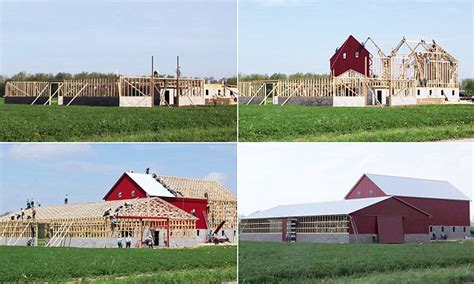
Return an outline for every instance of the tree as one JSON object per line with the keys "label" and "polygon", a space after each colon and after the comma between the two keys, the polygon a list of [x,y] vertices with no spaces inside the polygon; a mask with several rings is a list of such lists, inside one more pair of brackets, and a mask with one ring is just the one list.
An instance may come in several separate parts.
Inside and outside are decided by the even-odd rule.
{"label": "tree", "polygon": [[464,91],[465,96],[474,96],[474,79],[472,78],[467,78],[462,81],[461,89],[465,90]]}

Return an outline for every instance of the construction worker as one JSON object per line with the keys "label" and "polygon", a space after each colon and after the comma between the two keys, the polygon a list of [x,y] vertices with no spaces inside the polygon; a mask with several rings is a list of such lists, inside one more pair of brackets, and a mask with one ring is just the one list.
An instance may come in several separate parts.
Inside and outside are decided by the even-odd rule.
{"label": "construction worker", "polygon": [[118,248],[122,248],[122,238],[119,234],[119,237],[117,239]]}
{"label": "construction worker", "polygon": [[23,208],[21,208],[21,217],[22,221],[24,218],[25,212]]}
{"label": "construction worker", "polygon": [[34,202],[32,197],[30,203],[31,207],[34,207]]}
{"label": "construction worker", "polygon": [[68,204],[68,195],[67,194],[65,195],[64,204]]}
{"label": "construction worker", "polygon": [[27,209],[31,208],[30,200],[28,198],[26,202],[27,204],[26,210]]}
{"label": "construction worker", "polygon": [[33,207],[32,212],[32,219],[34,220],[35,219],[36,211]]}
{"label": "construction worker", "polygon": [[129,234],[126,238],[126,248],[130,248],[131,246],[131,239]]}

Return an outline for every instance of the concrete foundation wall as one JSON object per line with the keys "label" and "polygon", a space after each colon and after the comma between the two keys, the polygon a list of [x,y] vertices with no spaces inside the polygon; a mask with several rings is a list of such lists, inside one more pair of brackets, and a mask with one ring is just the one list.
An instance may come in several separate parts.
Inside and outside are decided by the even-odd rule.
{"label": "concrete foundation wall", "polygon": [[388,98],[389,104],[391,106],[398,106],[411,105],[415,105],[417,104],[417,100],[415,96],[392,96]]}
{"label": "concrete foundation wall", "polygon": [[296,239],[297,242],[306,242],[325,243],[349,243],[349,234],[320,234],[302,233],[298,233]]}
{"label": "concrete foundation wall", "polygon": [[349,238],[349,242],[352,243],[377,243],[378,241],[378,235],[376,234],[361,234],[353,235],[355,234],[350,234]]}
{"label": "concrete foundation wall", "polygon": [[[258,96],[253,98],[250,104],[252,105],[256,105],[260,103],[264,98],[263,96]],[[249,100],[250,102],[251,97],[239,97],[238,99],[238,103],[241,104],[247,104]]]}
{"label": "concrete foundation wall", "polygon": [[[10,97],[6,96],[8,97],[4,97],[4,102],[7,104],[30,104],[37,98],[35,97]],[[49,97],[40,97],[35,101],[35,105],[42,105],[48,101]]]}
{"label": "concrete foundation wall", "polygon": [[122,96],[121,98],[120,96],[119,103],[120,107],[152,107],[152,97],[138,97],[140,96],[134,97],[126,97]]}
{"label": "concrete foundation wall", "polygon": [[4,237],[0,237],[0,245],[5,246],[8,244],[9,246],[13,246],[16,241],[18,240],[16,246],[26,246],[29,239],[28,237],[16,238],[15,237],[11,238]]}
{"label": "concrete foundation wall", "polygon": [[363,96],[345,97],[343,96],[339,97],[337,96],[333,98],[333,106],[348,106],[361,107],[366,105],[365,101],[365,97]]}
{"label": "concrete foundation wall", "polygon": [[[287,105],[302,105],[321,106],[333,106],[333,98],[331,97],[292,97],[284,104]],[[276,102],[276,104],[282,104],[289,98],[287,97],[275,97],[274,102]]]}
{"label": "concrete foundation wall", "polygon": [[[80,105],[99,106],[119,106],[120,104],[120,100],[118,96],[116,97],[77,97],[72,101],[71,105]],[[63,105],[67,105],[73,98],[74,97],[63,97]]]}
{"label": "concrete foundation wall", "polygon": [[190,97],[186,96],[181,96],[177,99],[178,105],[179,106],[190,106],[194,105],[197,106],[201,106],[205,105],[205,100],[204,96],[199,96],[195,97],[191,96]]}
{"label": "concrete foundation wall", "polygon": [[[431,226],[432,230],[432,232],[430,232],[429,236],[432,237],[433,233],[436,235],[436,239],[440,239],[441,237],[443,227],[444,229],[444,234],[446,235],[448,239],[462,239],[470,235],[470,227],[468,226]],[[454,232],[453,230],[454,227]]]}
{"label": "concrete foundation wall", "polygon": [[428,234],[405,234],[404,238],[405,242],[410,243],[414,243],[429,242],[430,240],[430,238]]}
{"label": "concrete foundation wall", "polygon": [[282,233],[242,233],[238,236],[240,240],[249,241],[267,241],[282,242]]}
{"label": "concrete foundation wall", "polygon": [[430,88],[424,87],[422,88],[416,88],[415,92],[418,99],[435,98],[447,98],[448,101],[453,102],[458,102],[459,100],[459,89],[457,88]]}

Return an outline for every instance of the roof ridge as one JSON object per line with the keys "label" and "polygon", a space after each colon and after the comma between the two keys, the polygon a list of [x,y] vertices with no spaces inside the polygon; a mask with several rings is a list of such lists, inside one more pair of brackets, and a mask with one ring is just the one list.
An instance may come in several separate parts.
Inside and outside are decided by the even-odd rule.
{"label": "roof ridge", "polygon": [[383,174],[363,173],[366,175],[374,175],[378,176],[393,177],[399,178],[412,179],[423,180],[439,182],[445,182],[450,183],[449,181],[445,180],[438,180],[425,178],[409,177],[403,176],[399,176]]}

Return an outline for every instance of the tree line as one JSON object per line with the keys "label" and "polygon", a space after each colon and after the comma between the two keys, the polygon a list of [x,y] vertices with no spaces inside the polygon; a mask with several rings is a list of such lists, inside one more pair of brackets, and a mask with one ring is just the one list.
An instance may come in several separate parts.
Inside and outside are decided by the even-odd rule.
{"label": "tree line", "polygon": [[[0,97],[4,97],[4,90],[5,82],[9,80],[18,81],[58,81],[74,79],[81,79],[104,78],[113,78],[117,77],[117,74],[111,73],[89,72],[82,72],[74,74],[69,73],[65,72],[60,72],[55,74],[49,73],[35,73],[31,74],[26,72],[19,72],[9,77],[9,76],[0,75]],[[234,77],[217,79],[211,76],[211,77],[198,78],[200,79],[204,79],[206,83],[220,83],[225,82],[226,84],[235,85],[237,84],[237,78],[235,75]],[[175,76],[167,74],[160,74],[156,77],[161,78],[175,78]],[[197,77],[194,79],[198,79]]]}

